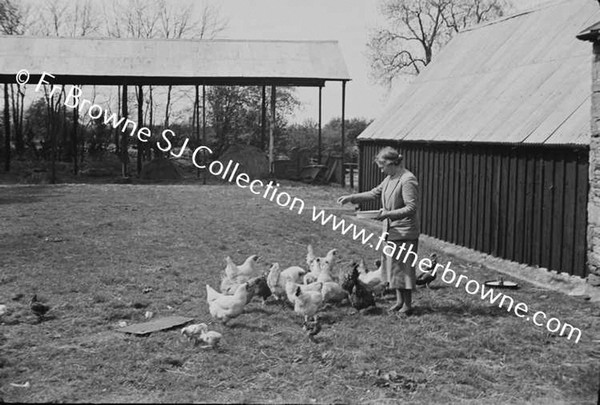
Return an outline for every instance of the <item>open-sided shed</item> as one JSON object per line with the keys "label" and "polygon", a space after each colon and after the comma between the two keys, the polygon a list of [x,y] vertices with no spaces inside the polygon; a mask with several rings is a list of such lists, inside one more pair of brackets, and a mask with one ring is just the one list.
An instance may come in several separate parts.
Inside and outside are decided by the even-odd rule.
{"label": "open-sided shed", "polygon": [[395,146],[403,152],[408,167],[420,180],[422,233],[504,258],[584,277],[588,271],[586,264],[586,240],[591,103],[591,53],[588,45],[576,39],[576,34],[600,18],[599,2],[591,0],[566,0],[475,27],[457,35],[382,115],[359,136],[360,158],[360,190],[370,189],[382,179],[372,161],[379,148],[385,145]]}
{"label": "open-sided shed", "polygon": [[[263,86],[263,132],[266,128],[265,87],[271,85],[271,117],[274,116],[276,86],[310,86],[319,88],[319,134],[321,126],[321,91],[327,81],[337,81],[342,83],[341,113],[343,118],[345,110],[345,84],[350,80],[346,66],[337,41],[210,40],[154,39],[74,38],[11,36],[0,36],[0,83],[16,83],[16,74],[24,68],[30,75],[29,83],[36,83],[44,71],[53,74],[52,84],[81,85],[123,85],[123,102],[122,117],[127,117],[127,86],[170,85],[187,85],[196,86],[196,105],[205,105],[198,102],[199,95],[198,86]],[[269,148],[271,164],[273,161],[273,123],[271,123]],[[344,138],[344,128],[342,123],[342,143]],[[4,114],[9,113],[7,106]]]}

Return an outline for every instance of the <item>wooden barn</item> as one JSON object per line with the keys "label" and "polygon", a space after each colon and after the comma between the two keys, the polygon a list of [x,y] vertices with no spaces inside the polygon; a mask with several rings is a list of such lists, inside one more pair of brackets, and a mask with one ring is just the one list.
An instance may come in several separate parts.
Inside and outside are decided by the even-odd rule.
{"label": "wooden barn", "polygon": [[[592,52],[590,44],[575,38],[582,30],[600,20],[600,8],[596,0],[568,0],[555,3],[472,28],[459,34],[448,43],[433,61],[359,137],[360,163],[359,189],[368,191],[383,179],[373,160],[380,147],[389,145],[398,148],[404,155],[408,169],[417,175],[421,186],[420,213],[423,233],[446,241],[510,260],[586,277],[589,272],[588,209],[591,125]],[[371,203],[361,208],[377,209],[379,204]]]}

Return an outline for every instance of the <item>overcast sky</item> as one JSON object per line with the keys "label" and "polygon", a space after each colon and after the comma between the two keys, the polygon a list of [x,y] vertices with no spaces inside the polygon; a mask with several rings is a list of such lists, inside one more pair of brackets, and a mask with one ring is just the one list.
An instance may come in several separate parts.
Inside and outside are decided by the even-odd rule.
{"label": "overcast sky", "polygon": [[[229,25],[223,36],[232,39],[278,39],[301,40],[338,40],[352,81],[348,83],[346,95],[346,117],[376,118],[388,100],[388,91],[382,87],[374,84],[369,78],[369,63],[366,53],[366,46],[369,30],[375,27],[381,19],[377,7],[379,0],[220,0],[212,3],[219,6],[223,15],[229,19]],[[323,91],[323,119],[324,123],[333,117],[341,115],[341,83],[329,81]],[[299,111],[295,121],[299,122],[307,118],[318,119],[318,90],[314,88],[299,89],[298,94],[305,106],[303,111]],[[552,0],[515,0],[519,9],[526,9]]]}

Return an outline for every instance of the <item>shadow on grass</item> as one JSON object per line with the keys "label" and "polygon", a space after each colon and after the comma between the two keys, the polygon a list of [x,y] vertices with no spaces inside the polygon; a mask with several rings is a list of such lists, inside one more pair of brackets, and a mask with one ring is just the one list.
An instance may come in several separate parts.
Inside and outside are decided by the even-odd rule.
{"label": "shadow on grass", "polygon": [[271,315],[275,313],[276,312],[270,311],[264,307],[252,307],[250,308],[245,308],[244,312],[247,313],[262,313],[267,315]]}
{"label": "shadow on grass", "polygon": [[0,198],[0,205],[35,203],[40,202],[50,197],[60,197],[64,195],[62,194],[54,192],[49,194],[49,191],[57,191],[50,187],[42,185],[40,186],[33,186],[21,187],[23,186],[8,187],[4,188],[2,194],[3,194]]}
{"label": "shadow on grass", "polygon": [[7,197],[0,197],[0,205],[20,204],[41,202],[42,200],[41,198],[28,196],[11,196]]}
{"label": "shadow on grass", "polygon": [[449,286],[445,285],[438,284],[436,285],[430,285],[430,287],[428,288],[419,286],[417,290],[419,291],[423,290],[424,291],[429,289],[430,290],[441,290],[449,288]]}
{"label": "shadow on grass", "polygon": [[244,329],[253,332],[265,332],[269,330],[269,326],[267,325],[254,325],[247,323],[238,322],[234,323],[230,323],[223,328],[228,329]]}
{"label": "shadow on grass", "polygon": [[413,316],[418,316],[430,314],[446,314],[451,317],[478,316],[503,317],[507,317],[511,316],[511,313],[505,309],[494,306],[490,307],[455,305],[450,305],[447,304],[433,307],[417,306],[413,307]]}

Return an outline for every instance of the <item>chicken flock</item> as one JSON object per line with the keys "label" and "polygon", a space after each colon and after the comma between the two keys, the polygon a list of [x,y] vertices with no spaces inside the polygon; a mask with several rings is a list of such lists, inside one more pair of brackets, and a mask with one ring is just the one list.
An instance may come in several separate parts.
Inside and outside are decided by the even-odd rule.
{"label": "chicken flock", "polygon": [[[337,269],[339,254],[336,249],[330,249],[323,258],[316,255],[312,246],[307,245],[306,268],[293,266],[282,269],[279,263],[273,263],[266,273],[261,269],[259,263],[261,258],[257,255],[250,255],[242,265],[236,265],[230,257],[226,257],[226,266],[221,276],[220,292],[207,284],[206,287],[209,312],[214,321],[218,321],[227,326],[231,320],[243,314],[245,306],[256,296],[261,297],[263,306],[270,297],[283,305],[290,305],[295,313],[303,317],[302,327],[311,341],[322,329],[318,312],[328,305],[350,305],[359,311],[365,311],[376,307],[376,297],[382,297],[387,290],[387,285],[383,280],[383,266],[380,260],[376,261],[376,270],[369,271],[363,259],[352,262],[348,268]],[[207,324],[189,325],[182,329],[181,333],[197,344],[199,340],[207,343],[207,347],[216,347],[221,337],[217,332],[207,330]],[[426,282],[420,278],[418,283],[429,286],[433,279],[427,277]],[[216,336],[210,344],[207,340],[209,335]]]}

